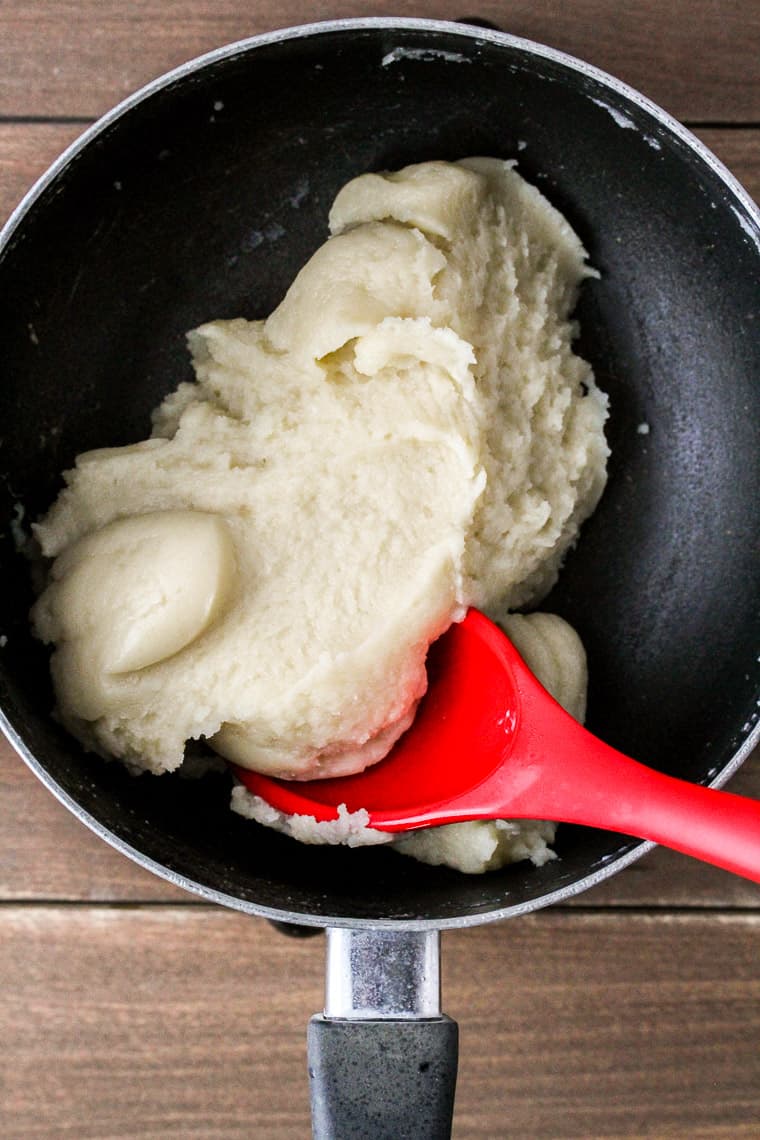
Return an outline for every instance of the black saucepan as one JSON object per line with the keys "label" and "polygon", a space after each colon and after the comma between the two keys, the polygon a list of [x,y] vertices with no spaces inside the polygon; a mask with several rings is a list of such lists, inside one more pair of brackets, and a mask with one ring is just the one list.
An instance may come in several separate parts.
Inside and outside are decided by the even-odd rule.
{"label": "black saucepan", "polygon": [[[306,849],[228,812],[229,779],[137,778],[82,751],[52,719],[46,653],[29,635],[30,575],[13,536],[50,503],[77,451],[144,438],[153,406],[191,372],[183,334],[207,318],[267,315],[310,253],[325,239],[327,209],[338,187],[357,173],[428,159],[482,154],[518,159],[520,170],[571,220],[601,276],[585,285],[578,311],[581,347],[611,399],[609,486],[546,605],[577,626],[589,651],[591,729],[622,751],[688,780],[717,784],[726,779],[751,750],[758,715],[760,602],[757,568],[760,477],[760,214],[722,166],[687,132],[637,93],[576,60],[493,31],[425,21],[373,19],[317,25],[270,34],[212,53],[153,83],[91,128],[45,175],[11,218],[0,240],[2,477],[0,700],[9,737],[47,786],[103,838],[148,868],[212,900],[279,921],[336,929],[337,981],[351,957],[373,962],[366,977],[378,979],[399,946],[397,977],[421,969],[429,985],[436,972],[428,932],[507,917],[566,898],[630,863],[646,846],[625,836],[561,827],[556,862],[473,877],[421,865],[384,850]],[[333,1013],[355,1015],[359,1004],[384,1019],[383,998],[333,990]],[[342,1044],[316,1043],[329,1077]],[[399,999],[398,1017],[436,1016],[426,1001],[407,1009]],[[323,1089],[314,1114],[333,1135],[349,1134],[326,1121]],[[381,955],[365,943],[379,931]],[[402,1047],[402,1068],[418,1044]]]}

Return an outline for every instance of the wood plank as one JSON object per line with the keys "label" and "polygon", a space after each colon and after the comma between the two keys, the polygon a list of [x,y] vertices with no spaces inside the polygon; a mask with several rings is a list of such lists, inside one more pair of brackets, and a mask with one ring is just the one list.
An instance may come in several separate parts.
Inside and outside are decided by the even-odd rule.
{"label": "wood plank", "polygon": [[[322,942],[285,940],[262,923],[211,908],[8,907],[0,908],[0,1033],[5,1053],[3,1134],[18,1140],[118,1140],[180,1136],[185,1140],[284,1140],[309,1133],[304,1045],[305,1022],[322,1002]],[[454,1135],[457,1140],[527,1136],[534,1140],[617,1140],[645,1136],[688,1139],[757,1137],[760,1114],[760,917],[741,915],[652,916],[552,912],[502,925],[455,932],[444,937],[444,1007],[461,1022],[462,1050]]]}
{"label": "wood plank", "polygon": [[125,6],[116,0],[40,0],[24,7],[6,0],[0,6],[0,115],[96,116],[151,78],[200,53],[251,34],[318,19],[373,15],[462,17],[462,11],[498,23],[505,31],[542,42],[580,57],[626,80],[682,119],[739,122],[760,122],[760,7],[737,0],[674,0],[666,5],[646,0],[621,5],[614,0],[578,0],[571,6],[547,0],[514,0],[509,4],[491,0],[463,6],[458,0],[405,0],[367,5],[357,0],[339,0],[311,5],[299,0],[242,4],[237,0],[138,0]]}
{"label": "wood plank", "polygon": [[283,938],[264,923],[240,921],[240,916],[205,909],[113,910],[88,907],[76,910],[23,908],[0,911],[0,973],[3,983],[1,1032],[6,1056],[12,1058],[3,1093],[3,1136],[95,1140],[135,1137],[250,1137],[265,1120],[263,1135],[289,1137],[307,1134],[308,1101],[303,1044],[306,1019],[321,1005],[321,947]]}
{"label": "wood plank", "polygon": [[2,808],[2,825],[0,829],[0,900],[131,901],[191,901],[188,894],[145,870],[107,845],[78,820],[42,785],[5,740],[0,738],[0,804]]}
{"label": "wood plank", "polygon": [[[80,823],[42,786],[5,741],[0,741],[0,798],[4,821],[0,833],[0,901],[160,901],[191,902],[195,899],[117,853]],[[760,886],[665,849],[657,849],[601,885],[577,897],[568,906],[679,907],[760,907]],[[731,782],[731,790],[760,800],[760,749]]]}
{"label": "wood plank", "polygon": [[0,225],[4,222],[36,180],[84,129],[83,125],[63,124],[18,124],[0,123]]}
{"label": "wood plank", "polygon": [[546,912],[515,924],[464,932],[444,950],[446,1008],[462,1025],[462,1058],[457,1119],[460,1137],[529,1137],[533,1140],[607,1140],[646,1136],[675,1138],[758,1136],[759,1061],[752,1055],[760,1025],[755,1005],[758,986],[756,959],[760,929],[756,918],[654,917],[613,914],[582,916]]}

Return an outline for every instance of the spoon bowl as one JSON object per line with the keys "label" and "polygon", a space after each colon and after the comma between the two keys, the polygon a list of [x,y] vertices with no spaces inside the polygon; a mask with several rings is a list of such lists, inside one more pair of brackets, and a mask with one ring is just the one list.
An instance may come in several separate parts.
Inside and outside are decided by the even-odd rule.
{"label": "spoon bowl", "polygon": [[667,776],[629,758],[595,737],[564,711],[537,680],[501,629],[474,608],[432,645],[428,660],[428,688],[412,725],[384,760],[353,776],[309,781],[284,781],[235,767],[236,775],[249,790],[283,813],[310,816],[323,823],[338,818],[340,808],[368,813],[370,827],[391,833],[476,819],[513,818],[547,819],[597,827],[652,840],[760,882],[760,803]]}

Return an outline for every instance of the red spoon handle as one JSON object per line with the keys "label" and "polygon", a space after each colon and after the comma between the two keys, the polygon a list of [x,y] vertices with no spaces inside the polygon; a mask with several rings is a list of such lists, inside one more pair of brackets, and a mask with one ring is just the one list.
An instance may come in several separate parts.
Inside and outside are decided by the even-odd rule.
{"label": "red spoon handle", "polygon": [[499,796],[505,815],[524,816],[529,811],[534,817],[583,824],[651,840],[760,883],[760,803],[740,796],[689,783],[646,767],[616,751],[582,728],[546,695],[522,662],[512,662],[513,674],[521,695],[522,725],[519,753],[477,790],[481,798],[490,794],[493,804]]}
{"label": "red spoon handle", "polygon": [[[541,817],[598,827],[651,840],[760,883],[760,804],[740,796],[691,784],[647,768],[609,749],[598,767],[588,755],[581,774],[575,761],[567,765],[566,777],[576,784],[570,795],[565,780],[539,795],[529,791],[526,798],[534,815],[539,805]],[[519,804],[510,796],[504,810],[506,816],[522,814]],[[557,766],[561,765],[561,753],[555,752]]]}
{"label": "red spoon handle", "polygon": [[622,830],[662,844],[760,883],[760,804],[737,795],[694,785],[657,773],[651,773],[652,780],[633,797],[626,813],[631,822]]}

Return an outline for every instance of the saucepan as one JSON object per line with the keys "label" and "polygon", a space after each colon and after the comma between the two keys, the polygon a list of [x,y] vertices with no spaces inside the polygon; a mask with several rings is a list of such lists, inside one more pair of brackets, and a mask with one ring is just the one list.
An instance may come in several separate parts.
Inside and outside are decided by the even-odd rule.
{"label": "saucepan", "polygon": [[46,786],[100,836],[141,865],[207,899],[281,923],[329,930],[327,1013],[312,1024],[315,1135],[444,1136],[449,1128],[455,1064],[455,1026],[440,1014],[437,961],[439,930],[512,917],[568,898],[627,866],[648,847],[631,837],[570,826],[559,827],[556,861],[472,876],[416,863],[385,849],[307,848],[230,813],[228,775],[191,780],[131,776],[119,765],[85,753],[55,721],[45,649],[31,638],[26,617],[33,597],[29,563],[18,553],[18,533],[56,496],[62,472],[83,449],[129,443],[148,434],[150,411],[176,383],[191,377],[184,333],[209,318],[268,315],[303,262],[325,238],[327,209],[339,186],[360,172],[478,154],[509,158],[569,218],[600,276],[585,283],[579,305],[580,346],[611,401],[609,486],[544,607],[564,616],[582,634],[590,663],[589,728],[617,749],[686,780],[718,786],[735,771],[757,740],[760,623],[757,508],[760,497],[760,214],[732,177],[697,140],[644,97],[591,67],[541,46],[486,29],[439,22],[377,18],[318,24],[260,36],[211,53],[150,84],[85,132],[29,193],[3,231],[0,250],[1,502],[0,697],[6,734]]}

